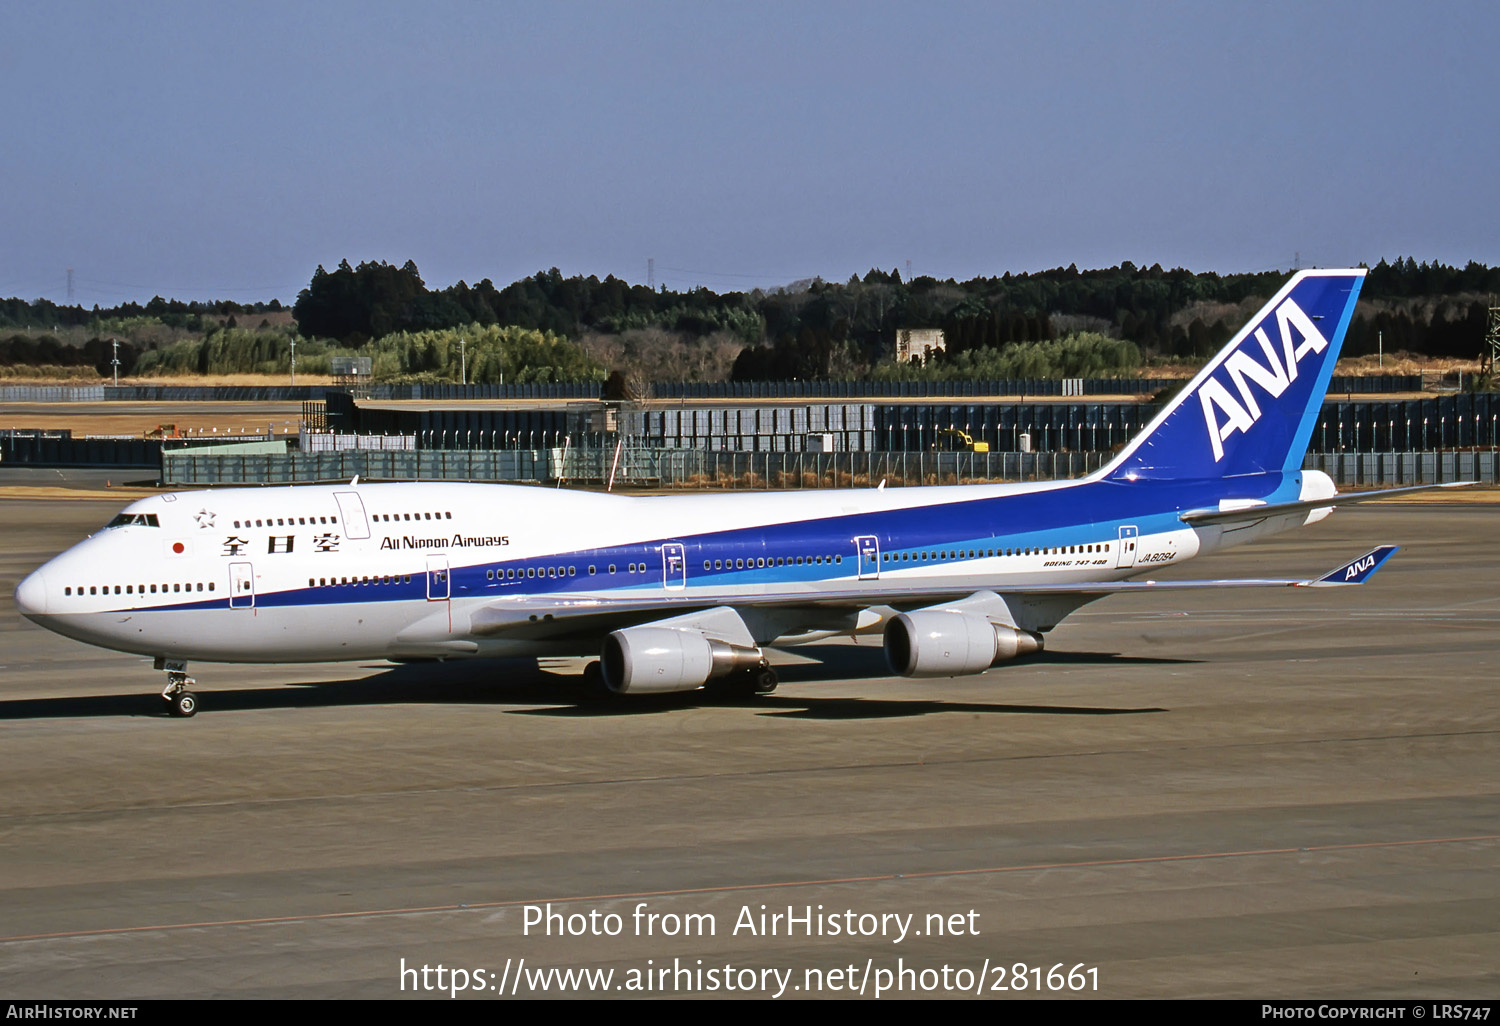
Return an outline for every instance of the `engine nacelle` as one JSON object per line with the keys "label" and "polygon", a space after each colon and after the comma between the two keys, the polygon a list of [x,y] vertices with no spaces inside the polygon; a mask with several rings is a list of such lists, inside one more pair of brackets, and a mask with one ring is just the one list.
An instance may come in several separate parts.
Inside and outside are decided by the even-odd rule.
{"label": "engine nacelle", "polygon": [[606,685],[613,691],[622,694],[649,694],[694,690],[712,679],[758,666],[764,658],[760,650],[728,644],[696,632],[649,626],[641,626],[612,632],[605,640],[601,660],[601,667]]}
{"label": "engine nacelle", "polygon": [[899,615],[889,622],[884,632],[884,646],[887,660],[893,672],[910,677],[948,677],[978,673],[996,664],[1041,651],[1044,646],[1043,638],[1038,634],[995,623],[978,614],[936,611],[917,611]]}

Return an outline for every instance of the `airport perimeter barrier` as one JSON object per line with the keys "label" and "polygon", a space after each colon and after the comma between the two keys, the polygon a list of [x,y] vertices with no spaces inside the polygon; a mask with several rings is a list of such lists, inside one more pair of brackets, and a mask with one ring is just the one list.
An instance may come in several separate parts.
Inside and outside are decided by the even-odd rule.
{"label": "airport perimeter barrier", "polygon": [[319,452],[353,450],[417,450],[417,435],[405,435],[336,434],[329,432],[302,431],[298,438],[298,448],[303,452]]}
{"label": "airport perimeter barrier", "polygon": [[877,486],[883,479],[888,485],[956,483],[985,480],[1048,480],[1078,476],[1102,465],[1111,453],[765,453],[633,448],[617,450],[566,447],[534,450],[408,451],[353,450],[279,455],[176,455],[162,463],[163,484],[170,486],[319,483],[347,481],[358,475],[362,480],[415,480],[520,483],[604,484],[612,479],[617,486],[750,488],[769,489]]}
{"label": "airport perimeter barrier", "polygon": [[523,482],[539,482],[548,480],[548,450],[510,450],[464,451],[358,450],[270,455],[175,455],[161,464],[162,482],[166,486],[237,484],[254,485],[347,482],[356,476],[368,480],[401,481],[405,480]]}
{"label": "airport perimeter barrier", "polygon": [[104,385],[78,387],[60,386],[0,386],[0,402],[98,402],[104,399]]}
{"label": "airport perimeter barrier", "polygon": [[[359,385],[362,394],[369,399],[388,401],[531,400],[566,400],[599,399],[601,387],[597,382],[555,383],[467,385],[448,384],[396,385]],[[302,386],[199,386],[163,385],[159,386],[103,386],[103,399],[126,401],[163,401],[270,402],[324,400],[331,393],[348,391],[342,386],[324,385]]]}
{"label": "airport perimeter barrier", "polygon": [[[775,453],[566,447],[534,450],[414,451],[354,450],[262,456],[175,456],[162,464],[162,478],[165,485],[282,484],[348,481],[357,475],[364,480],[430,480],[597,485],[613,480],[617,487],[767,489],[893,486],[1066,479],[1101,468],[1114,454],[1103,452],[979,453]],[[1471,479],[1495,485],[1500,454],[1494,451],[1310,454],[1303,466],[1328,473],[1339,487],[1412,485]]]}
{"label": "airport perimeter barrier", "polygon": [[[877,399],[1054,396],[1083,395],[1151,395],[1183,383],[1185,379],[1153,378],[1121,378],[1113,379],[1039,379],[899,382],[841,381],[738,382],[691,383],[659,382],[648,386],[652,399],[702,400]],[[211,401],[287,402],[321,400],[345,387],[325,385],[293,386],[99,385],[79,386],[0,385],[0,402]],[[599,400],[602,386],[594,382],[573,383],[487,384],[372,384],[359,386],[363,397],[383,401],[546,400]],[[1335,376],[1329,393],[1350,395],[1420,391],[1423,386],[1421,375]]]}
{"label": "airport perimeter barrier", "polygon": [[1469,451],[1357,453],[1309,453],[1304,462],[1304,469],[1320,470],[1329,475],[1339,487],[1374,486],[1388,487],[1471,480],[1494,486],[1500,478],[1500,452]]}
{"label": "airport perimeter barrier", "polygon": [[[1186,383],[1186,378],[1029,379],[926,381],[787,381],[761,382],[652,383],[653,399],[758,399],[921,398],[1095,395],[1150,395]],[[1364,394],[1421,391],[1421,375],[1373,375],[1369,376],[1336,376],[1331,381],[1329,393]]]}
{"label": "airport perimeter barrier", "polygon": [[237,451],[285,452],[288,439],[265,435],[213,436],[173,439],[97,436],[75,437],[70,429],[47,430],[0,430],[0,465],[50,467],[156,468],[163,457],[186,451],[222,452]]}
{"label": "airport perimeter barrier", "polygon": [[[853,451],[902,452],[961,447],[960,431],[994,451],[1109,450],[1137,433],[1159,409],[1149,402],[1065,401],[1038,402],[749,404],[627,408],[617,411],[610,434],[647,438],[655,448],[737,451]],[[1324,402],[1309,442],[1312,451],[1412,451],[1500,446],[1500,393],[1465,393],[1404,400],[1330,398]],[[587,409],[453,408],[436,410],[363,408],[346,395],[329,398],[326,423],[339,434],[412,434],[423,449],[542,448],[571,436],[576,444],[601,435],[593,426],[598,413]]]}
{"label": "airport perimeter barrier", "polygon": [[0,433],[0,466],[9,466],[158,468],[162,461],[162,440],[132,439],[59,437],[67,432],[15,432]]}

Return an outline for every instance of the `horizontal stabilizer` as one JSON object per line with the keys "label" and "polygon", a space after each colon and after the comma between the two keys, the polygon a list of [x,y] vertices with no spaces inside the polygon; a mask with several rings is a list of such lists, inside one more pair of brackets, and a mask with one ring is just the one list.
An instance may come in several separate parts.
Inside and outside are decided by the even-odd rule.
{"label": "horizontal stabilizer", "polygon": [[1284,503],[1255,505],[1237,509],[1192,511],[1181,514],[1179,519],[1191,526],[1220,525],[1257,522],[1272,517],[1367,502],[1419,492],[1473,486],[1478,481],[1463,481],[1342,494],[1324,498]]}

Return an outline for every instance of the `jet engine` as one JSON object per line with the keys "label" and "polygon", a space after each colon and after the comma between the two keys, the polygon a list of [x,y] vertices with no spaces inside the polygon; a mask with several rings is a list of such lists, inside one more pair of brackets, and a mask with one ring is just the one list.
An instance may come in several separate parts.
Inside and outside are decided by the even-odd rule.
{"label": "jet engine", "polygon": [[712,679],[760,666],[763,656],[759,649],[733,645],[696,632],[648,626],[617,630],[605,638],[601,659],[604,680],[609,689],[619,694],[647,694],[694,690]]}
{"label": "jet engine", "polygon": [[893,672],[910,677],[947,677],[978,673],[996,664],[1041,651],[1045,644],[1041,635],[994,622],[983,616],[969,613],[923,610],[899,615],[889,622],[884,633],[884,646],[887,660]]}

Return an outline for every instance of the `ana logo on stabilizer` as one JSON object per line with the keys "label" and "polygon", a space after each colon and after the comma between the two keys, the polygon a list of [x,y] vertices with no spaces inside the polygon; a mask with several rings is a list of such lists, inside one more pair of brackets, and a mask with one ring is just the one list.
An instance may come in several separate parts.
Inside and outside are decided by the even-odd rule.
{"label": "ana logo on stabilizer", "polygon": [[1274,399],[1280,396],[1298,376],[1298,363],[1307,353],[1320,354],[1329,344],[1309,316],[1288,298],[1274,311],[1282,349],[1279,353],[1266,332],[1264,324],[1257,326],[1253,335],[1265,357],[1265,364],[1258,362],[1242,345],[1227,357],[1221,368],[1233,382],[1237,396],[1217,377],[1208,377],[1198,390],[1208,434],[1216,464],[1224,457],[1223,443],[1234,431],[1246,432],[1261,418],[1262,410],[1252,390],[1252,382]]}

